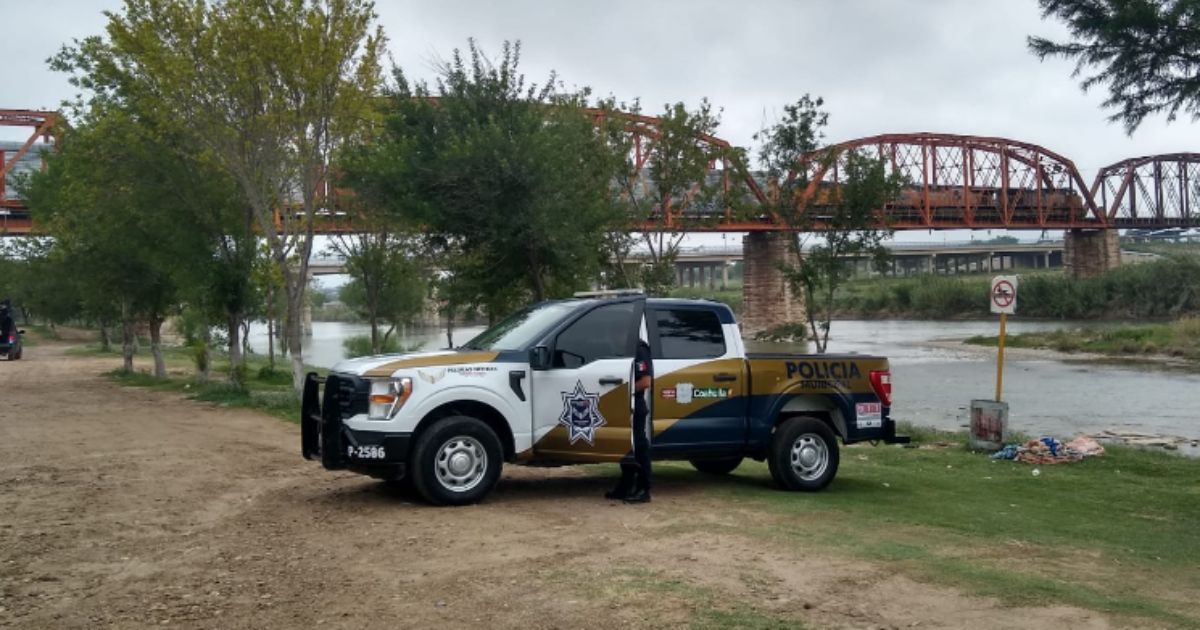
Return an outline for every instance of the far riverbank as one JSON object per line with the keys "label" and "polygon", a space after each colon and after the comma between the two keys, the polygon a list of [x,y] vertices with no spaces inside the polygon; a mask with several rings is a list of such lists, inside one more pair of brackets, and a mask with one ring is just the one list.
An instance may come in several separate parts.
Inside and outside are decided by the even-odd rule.
{"label": "far riverbank", "polygon": [[[1200,318],[1190,317],[1172,322],[1143,324],[1125,324],[1103,327],[1086,326],[1051,330],[1026,332],[1006,336],[1006,348],[1050,350],[1069,355],[1084,353],[1088,355],[1131,360],[1143,363],[1155,363],[1170,367],[1181,367],[1200,370]],[[998,343],[998,336],[976,335],[963,340],[966,344],[995,347]]]}

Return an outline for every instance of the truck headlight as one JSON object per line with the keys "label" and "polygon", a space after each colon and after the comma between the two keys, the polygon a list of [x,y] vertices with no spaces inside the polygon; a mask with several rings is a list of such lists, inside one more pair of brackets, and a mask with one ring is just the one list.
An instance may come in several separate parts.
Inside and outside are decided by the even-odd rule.
{"label": "truck headlight", "polygon": [[390,420],[404,404],[411,395],[413,384],[411,378],[403,377],[404,378],[372,379],[369,397],[368,418],[374,420]]}

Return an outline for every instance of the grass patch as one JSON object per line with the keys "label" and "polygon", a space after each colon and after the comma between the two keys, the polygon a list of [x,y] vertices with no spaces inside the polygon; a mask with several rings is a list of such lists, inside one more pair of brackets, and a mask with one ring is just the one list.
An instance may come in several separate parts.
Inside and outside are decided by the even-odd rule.
{"label": "grass patch", "polygon": [[[1127,325],[1110,328],[1083,328],[1018,334],[1006,336],[1006,345],[1010,347],[1050,349],[1062,352],[1088,352],[1116,356],[1166,355],[1194,362],[1200,362],[1200,318],[1189,317],[1174,322],[1142,325]],[[976,336],[966,339],[964,343],[996,347],[998,340],[997,336]]]}
{"label": "grass patch", "polygon": [[[746,525],[745,533],[772,539],[772,543],[811,550],[814,544],[892,566],[919,579],[959,587],[975,594],[996,597],[1010,605],[1072,605],[1123,617],[1184,626],[1200,625],[1200,617],[1190,599],[1200,588],[1200,489],[1200,460],[1115,446],[1105,456],[1067,465],[1040,467],[1040,476],[1032,476],[1033,465],[993,460],[965,448],[963,435],[934,432],[916,436],[926,444],[941,442],[944,448],[853,447],[844,449],[838,479],[824,492],[812,494],[782,492],[769,485],[765,464],[747,462],[725,480],[710,484],[712,492],[732,502],[778,516]],[[701,476],[685,464],[665,463],[655,471],[664,479]]]}
{"label": "grass patch", "polygon": [[[185,347],[164,347],[164,355],[170,376],[160,380],[142,369],[127,373],[117,370],[110,371],[108,375],[120,384],[181,393],[192,399],[224,407],[255,409],[294,423],[299,421],[301,399],[293,389],[291,373],[282,363],[272,370],[267,360],[252,355],[247,361],[245,386],[240,387],[228,381],[229,361],[227,354],[214,353],[209,383],[198,383],[191,358],[191,351]],[[120,352],[104,352],[96,345],[82,348],[71,348],[72,353],[90,356],[120,357]],[[325,369],[309,367],[307,370],[325,374]],[[146,360],[144,349],[139,360]]]}

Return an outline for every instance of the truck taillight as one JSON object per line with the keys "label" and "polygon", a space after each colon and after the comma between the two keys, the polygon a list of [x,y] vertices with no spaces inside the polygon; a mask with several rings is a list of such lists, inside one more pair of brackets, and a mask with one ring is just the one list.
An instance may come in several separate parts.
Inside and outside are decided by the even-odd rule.
{"label": "truck taillight", "polygon": [[890,374],[889,370],[870,371],[870,381],[873,389],[883,405],[890,407],[892,398],[892,387]]}

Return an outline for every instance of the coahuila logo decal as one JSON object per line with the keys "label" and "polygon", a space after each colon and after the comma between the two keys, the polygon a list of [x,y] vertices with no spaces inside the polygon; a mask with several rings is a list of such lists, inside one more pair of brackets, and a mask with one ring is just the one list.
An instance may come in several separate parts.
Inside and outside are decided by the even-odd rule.
{"label": "coahuila logo decal", "polygon": [[590,445],[594,445],[595,433],[597,428],[606,424],[605,418],[600,414],[598,404],[599,395],[585,391],[580,380],[573,392],[562,392],[563,410],[558,423],[568,428],[570,444],[574,444],[578,439],[583,439]]}
{"label": "coahuila logo decal", "polygon": [[705,399],[728,398],[731,394],[731,390],[727,388],[711,387],[697,387],[693,384],[688,382],[684,382],[677,384],[676,388],[666,388],[662,390],[662,396],[667,399],[675,398],[678,404],[689,404],[696,399]]}

